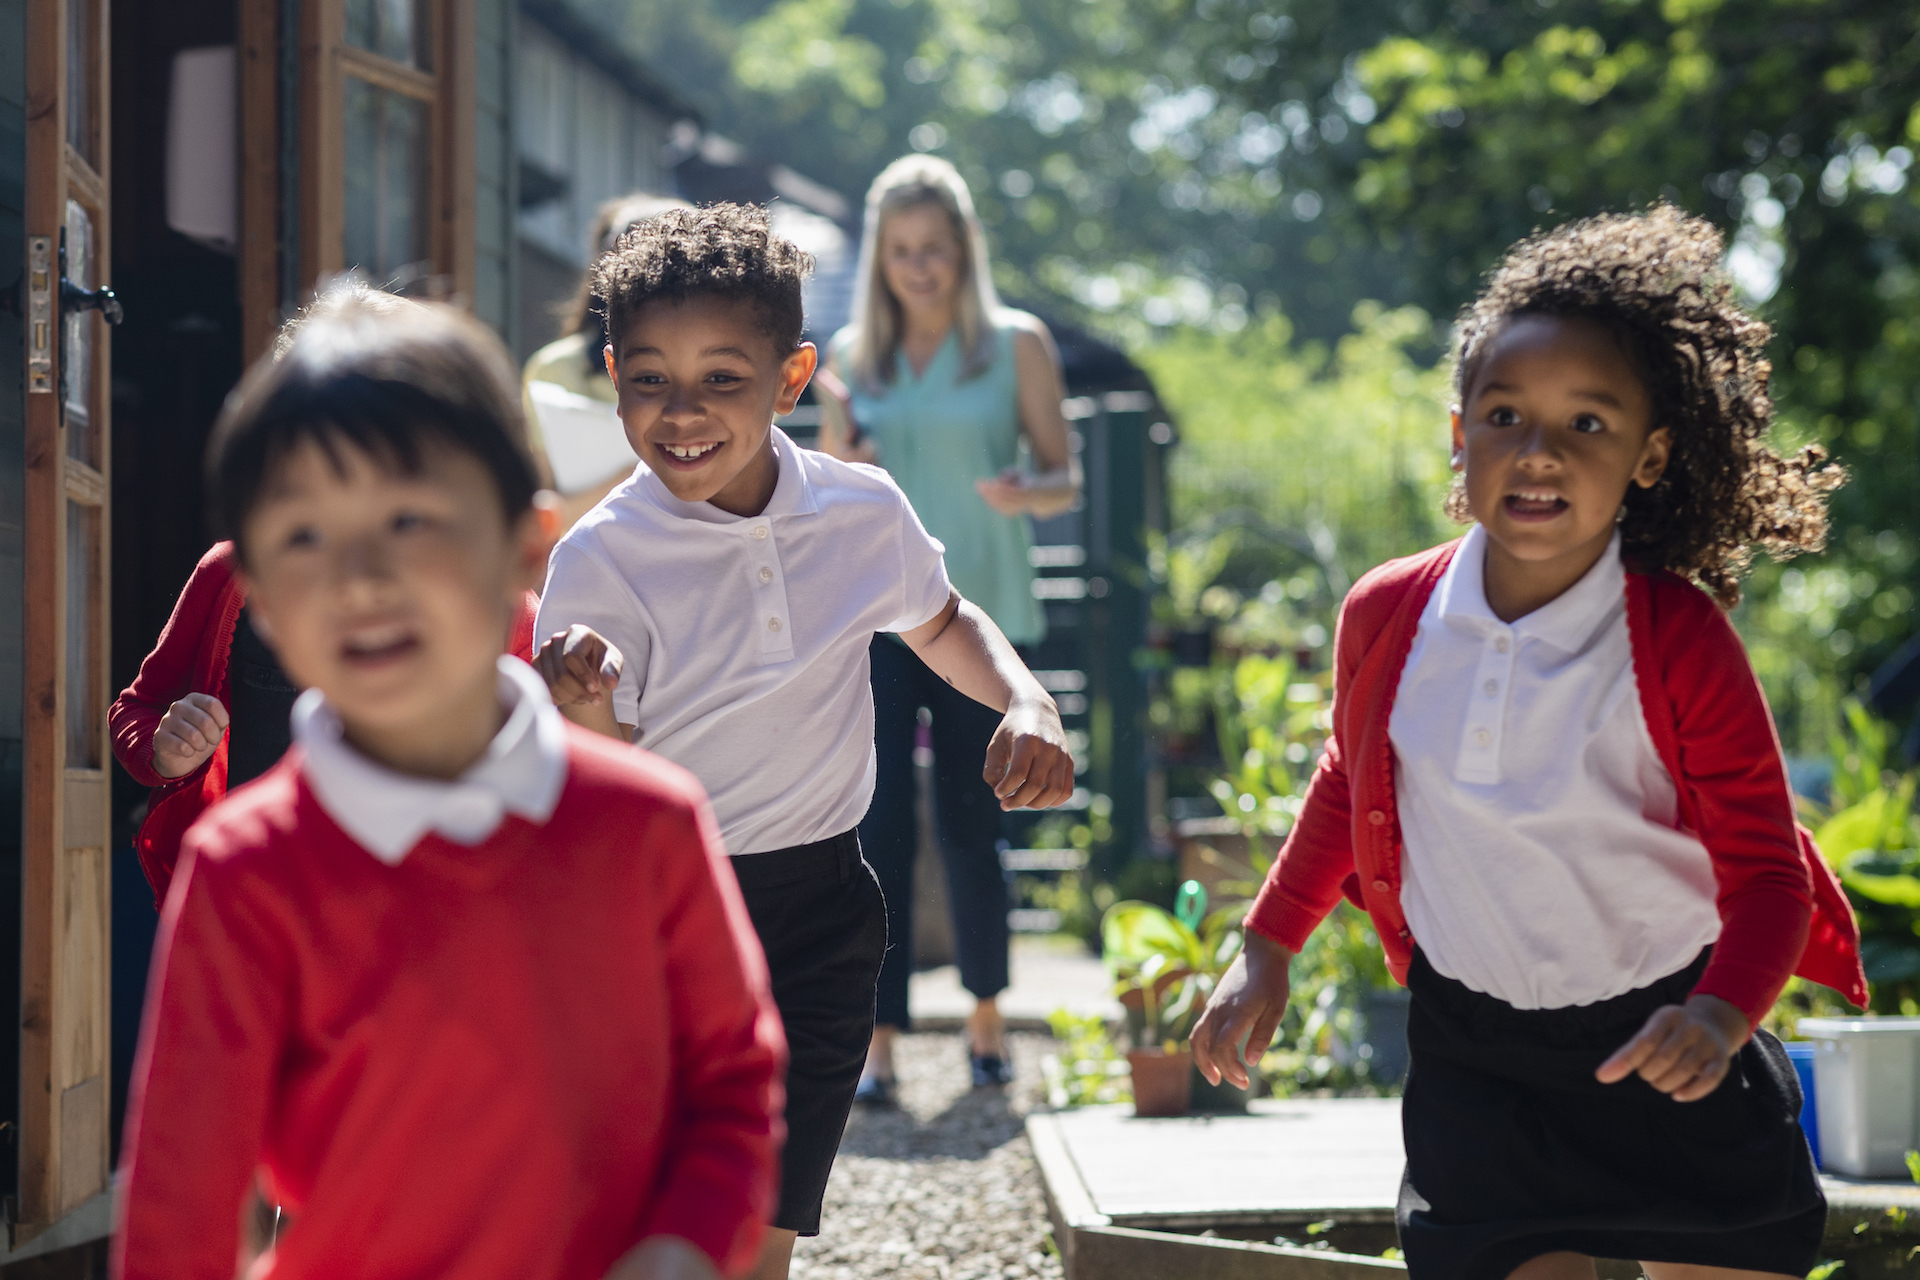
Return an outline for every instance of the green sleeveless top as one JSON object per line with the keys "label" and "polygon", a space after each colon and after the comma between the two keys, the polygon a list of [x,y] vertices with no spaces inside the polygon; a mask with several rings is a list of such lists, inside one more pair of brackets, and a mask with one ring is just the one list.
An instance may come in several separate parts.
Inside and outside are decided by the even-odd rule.
{"label": "green sleeveless top", "polygon": [[[916,377],[904,354],[897,354],[894,382],[874,396],[849,376],[853,416],[876,450],[878,462],[902,489],[928,531],[944,545],[948,577],[963,596],[986,612],[1013,643],[1036,644],[1045,634],[1045,614],[1033,596],[1028,517],[1004,516],[988,506],[973,486],[976,480],[992,478],[1017,464],[1020,435],[1014,350],[1015,328],[1002,318],[992,326],[990,365],[977,376],[963,381],[959,331],[953,330],[920,377]],[[852,330],[842,330],[831,343],[837,367],[845,371]]]}

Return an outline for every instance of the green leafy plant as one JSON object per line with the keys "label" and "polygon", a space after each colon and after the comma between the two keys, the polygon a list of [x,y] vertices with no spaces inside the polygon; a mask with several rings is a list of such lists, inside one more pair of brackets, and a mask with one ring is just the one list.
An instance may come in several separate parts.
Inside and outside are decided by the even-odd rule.
{"label": "green leafy plant", "polygon": [[1056,1039],[1062,1043],[1062,1052],[1045,1057],[1041,1070],[1047,1084],[1049,1104],[1056,1108],[1131,1102],[1132,1098],[1127,1061],[1115,1046],[1104,1021],[1096,1015],[1075,1015],[1062,1008],[1051,1015],[1048,1022]]}
{"label": "green leafy plant", "polygon": [[1851,698],[1843,704],[1845,729],[1835,731],[1830,742],[1834,766],[1830,807],[1808,806],[1816,841],[1837,872],[1860,921],[1862,958],[1872,992],[1870,1007],[1877,1012],[1920,1012],[1920,859],[1920,823],[1915,823],[1914,798],[1920,775],[1913,770],[1898,772],[1890,767],[1892,731]]}
{"label": "green leafy plant", "polygon": [[1142,1013],[1140,1047],[1159,1046],[1172,1052],[1185,1044],[1193,1023],[1219,979],[1242,949],[1245,902],[1234,903],[1204,915],[1189,911],[1196,924],[1150,903],[1122,900],[1107,910],[1102,923],[1103,956],[1115,983],[1115,996]]}
{"label": "green leafy plant", "polygon": [[1343,901],[1309,938],[1290,970],[1291,999],[1273,1044],[1259,1064],[1262,1076],[1276,1097],[1300,1091],[1377,1092],[1381,1086],[1373,1078],[1369,1059],[1359,1052],[1366,1030],[1367,1005],[1373,993],[1393,987],[1383,950],[1369,916]]}

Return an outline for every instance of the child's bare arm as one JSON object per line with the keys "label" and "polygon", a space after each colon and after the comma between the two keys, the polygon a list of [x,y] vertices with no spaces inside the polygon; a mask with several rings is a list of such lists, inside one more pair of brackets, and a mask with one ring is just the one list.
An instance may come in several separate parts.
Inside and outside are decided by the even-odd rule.
{"label": "child's bare arm", "polygon": [[1657,1089],[1680,1102],[1696,1101],[1713,1093],[1726,1074],[1732,1057],[1752,1034],[1746,1014],[1730,1002],[1712,995],[1694,994],[1683,1004],[1664,1006],[1653,1013],[1640,1031],[1596,1070],[1596,1077],[1605,1084],[1617,1083],[1636,1073]]}
{"label": "child's bare arm", "polygon": [[989,745],[983,773],[1005,810],[1054,807],[1073,794],[1073,763],[1056,706],[991,619],[955,591],[937,617],[901,636],[927,666],[961,693],[1006,715]]}
{"label": "child's bare arm", "polygon": [[1219,1085],[1222,1078],[1243,1089],[1249,1085],[1249,1067],[1263,1056],[1285,1012],[1289,997],[1289,966],[1294,953],[1264,935],[1247,930],[1243,949],[1216,986],[1190,1037],[1194,1063],[1211,1084]]}
{"label": "child's bare arm", "polygon": [[546,682],[557,708],[574,723],[621,741],[632,741],[632,727],[617,723],[611,697],[624,668],[624,658],[619,649],[586,625],[576,624],[564,631],[552,634],[536,653],[533,665]]}

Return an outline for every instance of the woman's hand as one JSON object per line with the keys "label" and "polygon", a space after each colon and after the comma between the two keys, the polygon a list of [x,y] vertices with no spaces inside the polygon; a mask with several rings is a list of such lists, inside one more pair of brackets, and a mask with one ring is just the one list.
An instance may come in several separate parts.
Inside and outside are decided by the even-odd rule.
{"label": "woman's hand", "polygon": [[1019,470],[1009,468],[993,478],[974,481],[976,490],[989,507],[1001,515],[1016,516],[1027,513],[1031,507],[1031,495]]}
{"label": "woman's hand", "polygon": [[[1250,1083],[1248,1066],[1263,1056],[1286,1010],[1290,992],[1289,967],[1293,954],[1280,944],[1248,928],[1243,949],[1220,980],[1190,1035],[1194,1063],[1209,1082],[1217,1086],[1223,1078],[1237,1087],[1246,1088]],[[1243,1057],[1241,1047],[1243,1040],[1247,1049]]]}
{"label": "woman's hand", "polygon": [[152,744],[152,763],[156,772],[166,779],[178,778],[196,769],[212,756],[230,723],[228,711],[218,699],[209,694],[194,692],[172,703],[156,730]]}
{"label": "woman's hand", "polygon": [[1607,1084],[1616,1083],[1637,1072],[1649,1085],[1683,1103],[1705,1098],[1718,1087],[1728,1070],[1732,1056],[1750,1039],[1751,1029],[1745,1014],[1727,1000],[1698,993],[1681,1005],[1668,1005],[1656,1010],[1637,1034],[1596,1069],[1596,1078]]}

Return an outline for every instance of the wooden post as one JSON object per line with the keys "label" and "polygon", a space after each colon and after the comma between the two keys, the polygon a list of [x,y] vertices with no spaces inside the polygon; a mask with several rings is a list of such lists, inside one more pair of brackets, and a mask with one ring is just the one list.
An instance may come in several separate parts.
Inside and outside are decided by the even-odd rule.
{"label": "wooden post", "polygon": [[303,29],[301,34],[300,215],[302,298],[282,300],[289,305],[302,305],[318,283],[340,272],[344,265],[344,106],[341,59],[344,30],[343,0],[306,0],[302,7]]}
{"label": "wooden post", "polygon": [[281,321],[279,217],[279,183],[278,0],[238,0],[240,205],[239,279],[243,360],[250,364],[268,351]]}
{"label": "wooden post", "polygon": [[476,206],[477,16],[470,1],[450,0],[441,6],[443,18],[438,25],[444,36],[438,73],[440,80],[435,112],[441,123],[440,155],[433,168],[441,175],[436,263],[450,277],[451,299],[468,308],[473,307],[476,276]]}

